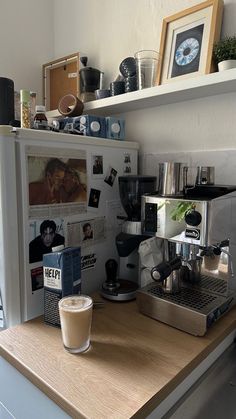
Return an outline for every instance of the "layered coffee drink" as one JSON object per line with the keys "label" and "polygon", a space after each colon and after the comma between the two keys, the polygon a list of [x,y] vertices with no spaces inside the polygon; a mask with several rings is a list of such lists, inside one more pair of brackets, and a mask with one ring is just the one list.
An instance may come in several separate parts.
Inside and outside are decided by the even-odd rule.
{"label": "layered coffee drink", "polygon": [[61,327],[62,334],[62,338],[65,349],[72,353],[78,353],[86,351],[90,345],[90,333],[92,318],[93,301],[89,296],[83,295],[73,295],[66,297],[62,298],[59,302],[59,308]]}

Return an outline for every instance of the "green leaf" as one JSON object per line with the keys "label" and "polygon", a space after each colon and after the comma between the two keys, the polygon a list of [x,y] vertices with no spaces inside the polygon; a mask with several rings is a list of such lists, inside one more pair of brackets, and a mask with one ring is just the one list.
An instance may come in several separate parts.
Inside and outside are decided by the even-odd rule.
{"label": "green leaf", "polygon": [[191,210],[193,207],[193,203],[188,201],[187,202],[183,201],[180,201],[176,206],[170,213],[171,218],[173,221],[177,221],[179,222],[183,220],[187,211]]}

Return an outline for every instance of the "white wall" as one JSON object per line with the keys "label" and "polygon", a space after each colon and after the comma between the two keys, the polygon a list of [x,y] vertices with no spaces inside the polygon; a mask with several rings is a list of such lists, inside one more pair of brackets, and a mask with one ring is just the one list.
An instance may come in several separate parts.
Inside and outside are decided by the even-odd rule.
{"label": "white wall", "polygon": [[[25,88],[38,91],[38,103],[40,103],[42,87],[42,64],[53,59],[78,51],[85,53],[89,58],[89,64],[105,72],[105,82],[107,86],[119,73],[119,63],[126,57],[143,48],[153,48],[158,50],[163,18],[185,8],[200,3],[194,0],[70,0],[69,4],[63,0],[41,0],[39,4],[36,0],[2,0],[0,6],[0,76],[7,76],[14,80],[16,89]],[[146,111],[131,112],[126,114],[127,139],[140,141],[142,154],[176,151],[235,148],[236,143],[235,139],[236,125],[235,111],[236,95],[232,93],[183,103],[164,106]],[[236,9],[236,0],[225,0],[222,35],[235,33]]]}
{"label": "white wall", "polygon": [[[76,51],[85,52],[89,58],[89,64],[96,67],[105,72],[106,87],[119,74],[119,64],[125,56],[133,55],[135,51],[142,49],[159,49],[162,19],[178,11],[201,2],[194,0],[92,0],[70,0],[70,7],[62,0],[54,0],[55,8],[55,24],[54,28],[55,44],[55,56],[61,56]],[[165,152],[178,152],[192,150],[236,149],[236,120],[235,115],[236,93],[163,106],[143,111],[130,112],[125,114],[126,120],[127,138],[139,142],[141,146],[141,161],[149,154],[159,154]],[[222,35],[232,35],[236,30],[235,26],[236,16],[236,0],[225,0]],[[141,165],[145,171],[145,164]]]}
{"label": "white wall", "polygon": [[38,103],[41,103],[42,85],[42,64],[51,61],[54,53],[53,48],[53,0],[19,0],[1,0],[0,5],[0,76],[10,78],[14,81],[15,91],[24,88],[38,93]]}
{"label": "white wall", "polygon": [[[201,2],[194,0],[71,0],[69,5],[63,0],[54,0],[55,11],[55,55],[58,57],[78,51],[83,51],[89,58],[89,64],[96,67],[105,72],[105,81],[107,85],[119,74],[119,65],[123,58],[132,55],[137,51],[143,49],[159,49],[162,19],[176,12]],[[236,0],[225,0],[225,12],[223,33],[231,33],[235,30],[236,8]]]}

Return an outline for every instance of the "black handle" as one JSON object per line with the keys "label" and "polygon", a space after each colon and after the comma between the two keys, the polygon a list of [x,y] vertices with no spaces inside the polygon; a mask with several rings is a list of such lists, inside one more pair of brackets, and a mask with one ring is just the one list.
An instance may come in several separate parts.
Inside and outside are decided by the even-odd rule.
{"label": "black handle", "polygon": [[105,264],[106,274],[107,278],[106,280],[106,284],[112,285],[116,284],[117,280],[117,273],[118,265],[115,259],[109,259]]}
{"label": "black handle", "polygon": [[152,267],[151,274],[152,278],[156,281],[160,281],[161,282],[165,280],[174,270],[178,270],[182,266],[182,262],[180,257],[177,257],[168,262],[162,262],[153,268]]}
{"label": "black handle", "polygon": [[81,59],[80,60],[81,62],[84,66],[85,68],[87,66],[88,58],[89,57],[84,56],[79,58]]}

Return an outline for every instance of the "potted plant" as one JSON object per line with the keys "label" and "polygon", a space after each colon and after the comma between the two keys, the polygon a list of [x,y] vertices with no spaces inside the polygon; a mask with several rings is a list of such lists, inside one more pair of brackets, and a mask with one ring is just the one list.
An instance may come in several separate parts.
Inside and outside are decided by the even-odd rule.
{"label": "potted plant", "polygon": [[215,43],[213,50],[213,55],[215,60],[218,65],[218,70],[220,71],[236,67],[236,36],[231,36],[223,39]]}

